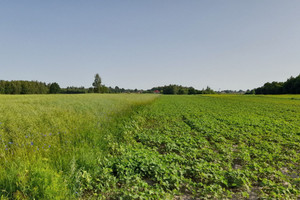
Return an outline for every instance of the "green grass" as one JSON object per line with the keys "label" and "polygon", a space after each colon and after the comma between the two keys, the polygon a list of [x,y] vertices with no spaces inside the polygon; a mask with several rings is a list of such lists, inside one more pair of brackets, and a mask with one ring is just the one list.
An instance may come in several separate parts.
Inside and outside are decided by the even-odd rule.
{"label": "green grass", "polygon": [[120,95],[58,95],[0,96],[0,196],[5,199],[160,199],[198,198],[203,199],[256,199],[260,198],[273,199],[298,199],[300,194],[300,105],[300,95],[272,95],[268,96],[218,95],[170,96],[140,95],[124,94]]}
{"label": "green grass", "polygon": [[80,180],[85,176],[86,171],[92,173],[97,166],[98,160],[111,151],[111,145],[120,140],[120,136],[125,122],[129,120],[129,115],[136,109],[143,104],[153,101],[157,96],[153,95],[135,95],[125,94],[123,95],[39,95],[17,96],[0,96],[0,189],[1,187],[0,196],[9,198],[48,199],[54,199],[77,198],[82,191]]}

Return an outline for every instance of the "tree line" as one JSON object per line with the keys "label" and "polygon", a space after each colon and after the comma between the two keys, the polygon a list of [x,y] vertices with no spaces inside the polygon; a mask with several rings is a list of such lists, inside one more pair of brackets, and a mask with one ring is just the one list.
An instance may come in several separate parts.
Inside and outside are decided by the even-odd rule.
{"label": "tree line", "polygon": [[146,91],[135,89],[129,89],[119,88],[118,86],[112,87],[108,87],[102,84],[102,80],[99,74],[95,74],[94,78],[94,82],[92,84],[93,87],[86,88],[82,86],[83,87],[76,87],[72,86],[64,88],[61,88],[57,82],[47,84],[43,82],[33,81],[8,81],[0,80],[0,94],[59,94],[57,93],[64,94],[72,94],[95,93],[150,93],[173,94],[182,95],[187,94],[191,95],[194,94],[214,94],[215,92],[209,87],[205,88],[207,89],[198,90],[192,87],[186,87],[179,85],[174,85],[176,84],[165,86],[155,87],[151,89]]}
{"label": "tree line", "polygon": [[256,88],[250,91],[247,91],[246,94],[300,94],[300,74],[296,77],[291,77],[284,82],[278,82],[274,81],[270,83],[270,82],[265,83],[262,87]]}
{"label": "tree line", "polygon": [[72,94],[95,93],[141,93],[142,91],[135,89],[129,89],[119,88],[118,86],[114,87],[108,87],[102,84],[101,77],[96,73],[94,81],[92,84],[93,87],[86,88],[82,86],[80,87],[70,86],[65,88],[61,88],[57,82],[45,84],[47,83],[36,81],[30,81],[16,80],[10,81],[0,80],[0,94],[59,94],[57,93],[64,94]]}
{"label": "tree line", "polygon": [[145,93],[157,93],[166,94],[170,94],[175,95],[173,94],[181,95],[185,95],[202,94],[215,94],[216,92],[211,89],[208,85],[206,89],[198,90],[192,87],[187,87],[179,85],[171,84],[172,85],[165,86],[155,87],[151,89],[146,91]]}
{"label": "tree line", "polygon": [[96,89],[92,87],[88,88],[71,86],[65,88],[61,88],[57,82],[47,84],[43,82],[33,81],[25,81],[21,80],[15,81],[10,81],[0,80],[0,94],[59,94],[57,93],[64,94],[72,94],[95,93],[136,93],[140,91],[136,89],[128,89],[120,88],[117,86],[113,88],[111,87],[106,87],[105,85],[101,85],[99,89],[98,88]]}
{"label": "tree line", "polygon": [[[133,89],[129,89],[119,88],[118,86],[112,87],[108,87],[102,84],[101,78],[98,73],[94,77],[94,81],[92,84],[93,87],[86,88],[82,86],[83,87],[78,87],[70,86],[72,87],[61,88],[57,82],[45,84],[47,83],[36,81],[30,81],[16,80],[10,81],[0,80],[0,94],[55,94],[59,93],[64,94],[96,93],[150,93],[173,94],[181,95],[188,94],[186,95],[199,94],[215,94],[216,92],[207,86],[207,89],[198,90],[192,87],[187,87],[179,85],[174,84],[156,87],[145,91],[141,90]],[[284,82],[278,82],[274,81],[270,83],[268,82],[261,87],[256,88],[252,90],[247,90],[245,94],[300,94],[300,74],[296,77],[291,77]],[[232,93],[232,91],[228,90],[218,93]],[[243,91],[233,91],[233,93],[243,93]]]}
{"label": "tree line", "polygon": [[55,93],[59,93],[60,89],[59,85],[56,83],[47,84],[43,82],[33,81],[10,81],[0,80],[0,94],[42,94]]}

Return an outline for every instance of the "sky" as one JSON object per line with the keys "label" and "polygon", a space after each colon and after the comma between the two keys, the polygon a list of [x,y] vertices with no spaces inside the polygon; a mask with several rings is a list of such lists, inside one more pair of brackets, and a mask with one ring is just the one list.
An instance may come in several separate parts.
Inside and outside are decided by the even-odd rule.
{"label": "sky", "polygon": [[91,87],[96,73],[101,76],[103,84],[113,87],[147,89],[157,86],[176,84],[193,87],[200,89],[210,86],[214,90],[241,90],[251,89],[262,86],[266,82],[283,81],[292,76],[300,75],[300,0],[294,0],[181,0],[76,0],[56,0],[46,1],[32,0],[20,1],[0,0],[0,80],[36,80],[48,83],[57,82],[61,87],[74,86]]}

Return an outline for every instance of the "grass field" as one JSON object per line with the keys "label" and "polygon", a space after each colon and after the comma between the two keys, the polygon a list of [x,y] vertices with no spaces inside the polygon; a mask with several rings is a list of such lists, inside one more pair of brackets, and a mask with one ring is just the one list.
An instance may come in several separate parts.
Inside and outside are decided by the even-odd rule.
{"label": "grass field", "polygon": [[2,199],[116,199],[190,199],[194,198],[205,199],[297,199],[300,194],[300,95],[262,96],[222,95],[168,96],[121,94],[119,95],[39,95],[17,96],[0,96],[0,195]]}

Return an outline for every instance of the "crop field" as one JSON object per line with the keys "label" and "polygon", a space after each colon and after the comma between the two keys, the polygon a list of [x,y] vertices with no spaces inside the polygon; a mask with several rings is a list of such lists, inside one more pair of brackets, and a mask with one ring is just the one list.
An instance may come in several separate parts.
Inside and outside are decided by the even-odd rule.
{"label": "crop field", "polygon": [[134,94],[86,95],[54,95],[0,96],[0,199],[296,199],[300,197],[300,95],[259,96],[235,95],[154,95]]}

